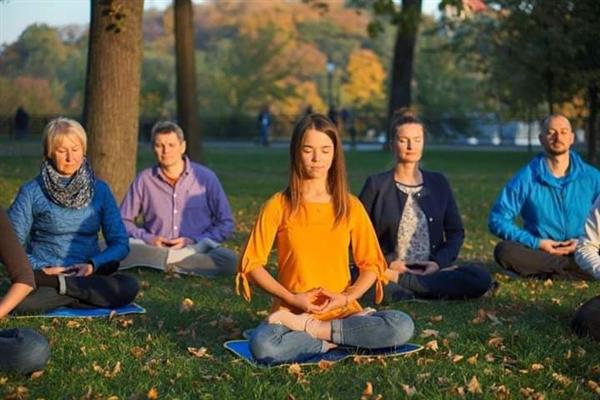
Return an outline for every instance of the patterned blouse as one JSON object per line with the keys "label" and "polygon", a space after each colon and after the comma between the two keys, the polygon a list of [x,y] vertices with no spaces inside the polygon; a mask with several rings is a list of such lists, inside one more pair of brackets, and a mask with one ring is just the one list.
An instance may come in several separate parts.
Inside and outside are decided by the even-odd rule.
{"label": "patterned blouse", "polygon": [[430,240],[426,216],[415,199],[416,194],[423,188],[423,184],[413,186],[396,182],[397,189],[408,195],[405,206],[403,210],[398,229],[397,240],[397,248],[398,260],[408,263],[429,260],[430,256]]}

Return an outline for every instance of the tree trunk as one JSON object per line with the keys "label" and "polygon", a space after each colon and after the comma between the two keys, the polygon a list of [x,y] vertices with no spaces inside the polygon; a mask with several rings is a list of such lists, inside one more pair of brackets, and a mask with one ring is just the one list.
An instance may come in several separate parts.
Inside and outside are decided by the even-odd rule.
{"label": "tree trunk", "polygon": [[175,24],[176,65],[177,115],[178,121],[184,132],[186,138],[188,155],[192,160],[200,161],[202,154],[201,138],[199,129],[197,100],[194,52],[193,9],[191,0],[175,0],[174,14]]}
{"label": "tree trunk", "polygon": [[546,99],[548,106],[549,115],[552,115],[554,112],[554,74],[550,68],[548,67],[544,73],[544,78],[546,85]]}
{"label": "tree trunk", "polygon": [[588,88],[589,104],[589,113],[587,134],[588,140],[588,159],[590,163],[597,163],[597,141],[596,137],[597,119],[599,103],[599,98],[600,92],[597,84],[591,83]]}
{"label": "tree trunk", "polygon": [[413,70],[414,54],[421,12],[422,0],[403,0],[400,14],[392,64],[392,72],[390,94],[388,112],[388,117],[392,116],[395,110],[402,107],[407,107],[411,105],[411,85]]}
{"label": "tree trunk", "polygon": [[122,199],[135,175],[138,139],[139,109],[142,51],[142,26],[143,0],[91,0],[91,16],[84,107],[84,124],[89,135],[89,156],[96,175],[105,180],[111,187],[118,201]]}

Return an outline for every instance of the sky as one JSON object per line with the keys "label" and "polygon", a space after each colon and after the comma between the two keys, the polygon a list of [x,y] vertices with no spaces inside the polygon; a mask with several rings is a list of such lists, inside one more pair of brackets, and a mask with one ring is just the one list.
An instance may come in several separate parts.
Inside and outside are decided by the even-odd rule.
{"label": "sky", "polygon": [[[90,0],[0,0],[0,45],[9,44],[17,40],[22,31],[28,26],[35,23],[45,23],[51,26],[56,27],[72,24],[88,24],[90,19]],[[156,8],[161,10],[172,4],[172,0],[144,0],[144,9]],[[436,13],[438,0],[423,0],[423,12],[429,14]],[[245,0],[249,1],[270,1],[268,0]]]}

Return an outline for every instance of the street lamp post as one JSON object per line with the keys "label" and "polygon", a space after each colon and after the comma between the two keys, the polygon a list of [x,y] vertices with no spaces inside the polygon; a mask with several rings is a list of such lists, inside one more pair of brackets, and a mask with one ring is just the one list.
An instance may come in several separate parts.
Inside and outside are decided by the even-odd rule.
{"label": "street lamp post", "polygon": [[328,82],[328,105],[330,110],[332,109],[333,105],[333,74],[335,71],[336,65],[330,60],[329,60],[326,65],[327,74]]}

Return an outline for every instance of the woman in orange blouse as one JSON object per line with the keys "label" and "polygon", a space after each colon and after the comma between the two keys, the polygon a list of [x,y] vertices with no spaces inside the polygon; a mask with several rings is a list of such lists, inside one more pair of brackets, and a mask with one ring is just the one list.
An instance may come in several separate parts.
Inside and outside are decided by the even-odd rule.
{"label": "woman in orange blouse", "polygon": [[[251,296],[249,279],[274,297],[272,311],[267,320],[256,329],[250,339],[250,348],[255,358],[260,362],[272,364],[306,359],[340,345],[365,348],[377,348],[401,345],[413,335],[414,323],[405,313],[392,310],[373,312],[364,311],[357,300],[375,283],[376,301],[381,301],[383,295],[382,286],[386,265],[369,218],[359,200],[348,193],[342,144],[336,128],[324,115],[310,114],[302,118],[295,127],[290,144],[290,174],[288,186],[284,192],[273,195],[262,209],[242,256],[236,281],[237,290],[249,301]],[[277,247],[278,263],[277,280],[265,268],[273,244]],[[358,279],[352,285],[349,267],[349,247],[360,272]]]}

